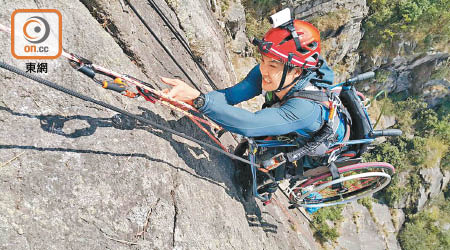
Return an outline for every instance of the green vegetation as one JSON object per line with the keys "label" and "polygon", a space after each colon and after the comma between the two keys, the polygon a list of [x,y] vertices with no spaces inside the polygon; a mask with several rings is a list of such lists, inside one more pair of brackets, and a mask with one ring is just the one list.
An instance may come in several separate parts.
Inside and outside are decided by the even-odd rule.
{"label": "green vegetation", "polygon": [[404,136],[391,138],[388,141],[378,145],[372,150],[364,156],[366,161],[383,161],[391,163],[397,170],[397,173],[408,172],[406,179],[400,180],[398,175],[395,175],[390,186],[384,192],[384,199],[391,205],[399,201],[407,195],[411,195],[412,200],[418,196],[412,194],[417,193],[421,183],[419,175],[420,169],[438,166],[442,169],[450,169],[448,156],[450,133],[450,115],[448,111],[448,101],[444,101],[436,110],[428,108],[427,104],[419,99],[410,97],[404,100],[400,97],[387,98],[377,102],[385,106],[385,113],[396,117],[397,123],[395,126],[404,132]]}
{"label": "green vegetation", "polygon": [[[397,123],[394,128],[399,128],[404,132],[404,136],[388,138],[386,142],[377,145],[370,151],[364,155],[365,161],[384,161],[392,164],[397,170],[390,185],[382,191],[381,198],[391,206],[401,201],[413,202],[417,199],[419,189],[423,182],[419,174],[420,169],[438,166],[442,169],[450,170],[450,159],[449,155],[450,139],[450,101],[448,97],[432,109],[422,100],[416,97],[411,97],[406,93],[400,93],[374,102],[372,106],[384,107],[384,114],[395,116]],[[368,0],[369,15],[363,23],[365,33],[360,45],[360,51],[368,56],[388,54],[395,50],[392,45],[404,40],[415,54],[432,50],[448,52],[450,47],[450,0]],[[439,249],[435,244],[449,248],[449,232],[438,232],[436,224],[436,206],[439,210],[438,214],[443,217],[449,217],[449,208],[436,205],[431,211],[423,212],[412,216],[399,236],[403,249]],[[338,75],[346,74],[346,64],[333,62],[337,52],[329,49],[336,46],[330,43],[338,43],[346,37],[326,38],[334,31],[348,22],[350,15],[348,9],[337,10],[309,20],[321,30],[323,54]],[[279,0],[242,0],[245,9],[247,25],[247,35],[250,39],[254,37],[262,38],[271,26],[266,18],[281,8]],[[320,242],[335,241],[339,235],[336,226],[342,219],[341,213],[342,207],[321,208],[314,216],[314,225],[318,230],[314,235]],[[450,79],[450,58],[438,65],[432,72],[431,79]],[[377,69],[376,82],[381,84],[387,80],[391,72],[387,70]],[[358,202],[372,211],[372,200],[368,198]],[[258,59],[260,53],[252,53]],[[416,212],[412,210],[406,212]]]}
{"label": "green vegetation", "polygon": [[[261,39],[265,34],[271,27],[271,25],[268,20],[268,17],[272,14],[276,13],[280,8],[280,1],[274,0],[260,0],[256,1],[252,0],[243,0],[242,3],[245,9],[246,19],[246,33],[248,38],[252,39],[255,37]],[[258,59],[261,55],[258,53],[254,53],[257,49],[253,47],[253,56]]]}
{"label": "green vegetation", "polygon": [[377,83],[381,83],[380,84],[385,82],[388,78],[391,73],[391,72],[387,70],[380,69],[376,71],[375,79]]}
{"label": "green vegetation", "polygon": [[226,11],[228,10],[230,6],[230,2],[227,0],[223,1],[221,1],[221,8],[222,16],[224,16]]}
{"label": "green vegetation", "polygon": [[364,25],[366,32],[361,45],[363,52],[370,54],[377,54],[386,49],[390,49],[392,42],[398,40],[411,40],[416,42],[419,50],[426,51],[432,47],[439,50],[448,50],[448,46],[450,39],[450,2],[449,0],[396,0],[392,1],[384,0],[368,0],[367,3],[369,7],[369,15]]}
{"label": "green vegetation", "polygon": [[246,23],[247,35],[250,39],[254,37],[261,38],[263,37],[265,33],[269,30],[271,26],[267,18],[272,14],[276,13],[276,12],[280,7],[280,2],[275,0],[261,0],[257,1],[249,0],[243,0],[242,3],[245,8],[246,18]]}
{"label": "green vegetation", "polygon": [[322,16],[315,17],[308,22],[310,22],[318,28],[321,34],[321,39],[326,39],[328,34],[333,31],[335,31],[340,27],[344,25],[349,21],[351,17],[350,15],[350,11],[346,9],[341,9],[333,12],[329,12]]}
{"label": "green vegetation", "polygon": [[369,211],[372,211],[373,206],[372,205],[372,198],[370,197],[364,197],[366,198],[359,199],[357,202],[362,205],[366,207]]}
{"label": "green vegetation", "polygon": [[431,79],[443,79],[450,80],[450,58],[447,59],[447,60],[443,62],[434,69],[431,76]]}
{"label": "green vegetation", "polygon": [[[327,207],[319,209],[313,216],[313,224],[317,230],[314,234],[315,238],[319,240],[322,244],[323,243],[329,240],[334,242],[339,236],[337,229],[337,225],[343,218],[341,214],[344,206],[338,205],[340,206]],[[329,224],[333,224],[335,226],[330,226]]]}
{"label": "green vegetation", "polygon": [[330,65],[333,65],[333,71],[339,75],[342,75],[346,73],[347,66],[342,64],[336,64],[335,60],[337,56],[341,51],[334,49],[336,42],[341,43],[347,39],[346,34],[342,34],[337,37],[337,41],[334,39],[329,39],[329,36],[337,31],[341,27],[348,23],[351,18],[350,11],[346,9],[341,9],[336,11],[327,13],[324,15],[315,17],[310,20],[309,21],[319,29],[321,38],[321,48],[322,54]]}
{"label": "green vegetation", "polygon": [[409,221],[405,223],[404,227],[400,232],[398,236],[399,240],[403,249],[413,250],[418,249],[450,249],[450,230],[445,230],[444,226],[450,224],[450,202],[449,198],[440,197],[435,203],[421,212],[410,216]]}

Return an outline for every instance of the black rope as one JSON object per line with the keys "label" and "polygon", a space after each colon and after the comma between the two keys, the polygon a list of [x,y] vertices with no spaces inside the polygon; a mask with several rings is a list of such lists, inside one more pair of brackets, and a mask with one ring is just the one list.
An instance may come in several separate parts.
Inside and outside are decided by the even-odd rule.
{"label": "black rope", "polygon": [[196,64],[211,86],[211,87],[215,90],[219,89],[201,65],[193,54],[188,44],[174,26],[169,20],[156,3],[152,0],[148,0],[148,1],[150,5],[157,13],[172,32],[180,43],[181,43],[184,48],[191,57],[192,59]]}
{"label": "black rope", "polygon": [[187,41],[184,39],[176,29],[174,25],[171,23],[167,17],[162,11],[156,3],[152,0],[148,0],[149,5],[153,8],[172,32],[180,42],[187,51],[189,53],[191,53],[192,52]]}
{"label": "black rope", "polygon": [[131,3],[127,0],[124,1],[130,6],[130,7],[136,15],[144,25],[147,29],[153,36],[154,38],[160,45],[173,61],[183,73],[189,80],[198,91],[202,92],[200,88],[197,86],[193,80],[187,73],[174,57],[172,54],[148,25],[142,17],[137,11]]}
{"label": "black rope", "polygon": [[107,103],[97,100],[61,86],[49,81],[33,75],[19,69],[13,66],[9,65],[4,62],[0,61],[0,67],[25,77],[32,80],[40,83],[52,88],[70,95],[83,100],[89,102],[96,104],[124,115],[128,116],[137,120],[145,124],[148,124],[156,128],[163,130],[204,146],[208,148],[223,154],[233,159],[249,164],[251,164],[251,162],[241,157],[239,157],[231,153],[225,151],[219,148],[189,136],[182,133],[158,124],[142,117],[131,113],[127,111],[118,108]]}

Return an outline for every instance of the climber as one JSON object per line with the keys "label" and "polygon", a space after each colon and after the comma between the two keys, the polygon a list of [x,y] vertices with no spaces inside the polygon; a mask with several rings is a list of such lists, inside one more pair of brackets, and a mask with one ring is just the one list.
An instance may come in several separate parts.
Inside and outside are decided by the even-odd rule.
{"label": "climber", "polygon": [[[247,137],[276,136],[284,135],[295,136],[295,140],[300,144],[315,135],[329,119],[329,107],[315,98],[297,94],[303,91],[324,93],[314,84],[318,82],[332,84],[334,75],[332,71],[320,55],[320,37],[319,30],[311,24],[305,21],[291,19],[278,27],[272,28],[267,32],[262,40],[254,39],[253,43],[258,46],[262,57],[259,64],[252,69],[244,80],[232,87],[203,94],[178,79],[161,78],[162,82],[172,87],[163,91],[171,97],[189,104],[193,106],[215,122],[227,130]],[[266,101],[261,110],[254,113],[234,106],[234,105],[250,99],[265,92]],[[238,178],[243,190],[244,196],[250,192],[251,174],[248,167],[237,166],[237,172]],[[334,132],[338,140],[342,140],[345,131],[344,120],[338,114]],[[277,180],[282,179],[285,174],[286,168],[276,168],[275,176]],[[246,151],[240,144],[235,153],[241,155]],[[274,192],[276,188],[270,188],[267,192]]]}

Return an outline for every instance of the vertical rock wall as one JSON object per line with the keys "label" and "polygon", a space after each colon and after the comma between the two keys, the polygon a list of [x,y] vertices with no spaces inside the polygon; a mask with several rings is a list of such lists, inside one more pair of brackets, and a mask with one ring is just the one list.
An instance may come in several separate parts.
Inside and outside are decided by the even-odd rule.
{"label": "vertical rock wall", "polygon": [[[260,249],[317,249],[307,224],[297,212],[287,210],[282,206],[273,205],[265,207],[256,202],[244,202],[232,181],[233,166],[228,158],[165,132],[140,124],[97,106],[50,89],[32,81],[0,69],[3,90],[0,94],[0,249]],[[61,11],[63,18],[63,46],[68,50],[115,71],[127,73],[161,87],[157,76],[178,77],[187,81],[186,77],[162,50],[160,45],[123,1],[0,1],[0,23],[9,25],[11,12],[20,8],[54,8]],[[85,76],[74,70],[62,59],[48,61],[48,73],[40,76],[74,90],[83,93],[204,141],[210,142],[206,136],[186,119],[141,99],[132,100],[102,89]],[[130,1],[159,37],[202,90],[210,89],[199,70],[146,2]],[[24,70],[26,61],[13,59],[9,51],[9,36],[0,32],[0,59]],[[177,28],[183,25],[163,1],[156,1]],[[219,41],[214,48],[221,46],[222,33],[217,29],[210,34],[196,33]],[[222,68],[211,76],[219,82],[230,76]],[[195,6],[202,6],[205,17],[213,23],[212,15],[203,1],[198,1]],[[228,63],[227,55],[217,54],[214,60]],[[129,126],[122,126],[118,120],[128,121]],[[283,197],[277,197],[281,204],[287,204]],[[191,9],[191,15],[197,14],[199,9]],[[188,36],[182,28],[179,32]]]}

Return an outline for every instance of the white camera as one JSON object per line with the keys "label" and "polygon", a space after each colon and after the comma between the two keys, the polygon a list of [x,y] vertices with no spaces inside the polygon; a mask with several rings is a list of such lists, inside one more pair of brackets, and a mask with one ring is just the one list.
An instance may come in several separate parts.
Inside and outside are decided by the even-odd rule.
{"label": "white camera", "polygon": [[291,21],[291,12],[289,8],[286,8],[274,14],[269,17],[269,21],[272,25],[273,28],[275,28],[287,23],[290,21]]}

